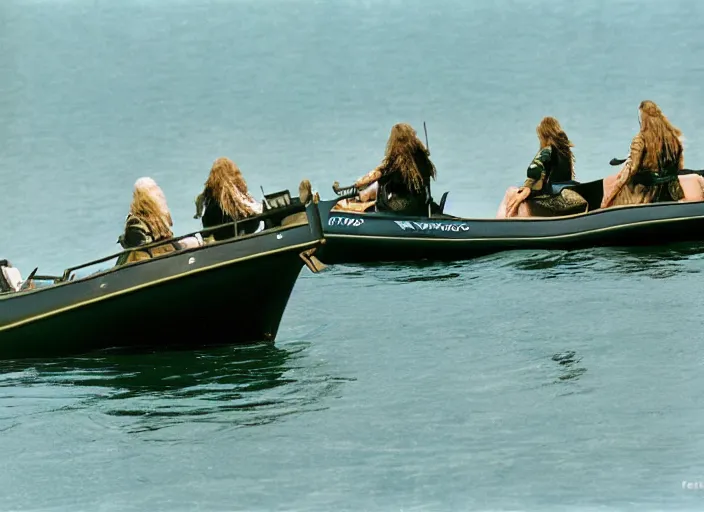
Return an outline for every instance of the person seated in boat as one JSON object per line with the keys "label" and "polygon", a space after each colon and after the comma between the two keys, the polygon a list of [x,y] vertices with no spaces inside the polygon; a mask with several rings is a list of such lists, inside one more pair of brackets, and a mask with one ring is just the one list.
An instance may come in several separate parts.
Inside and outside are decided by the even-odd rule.
{"label": "person seated in boat", "polygon": [[[196,197],[196,213],[193,218],[201,218],[204,229],[237,221],[237,235],[251,234],[258,231],[261,223],[257,220],[248,222],[246,219],[262,213],[262,204],[251,196],[241,171],[233,161],[225,157],[221,157],[214,162],[202,193]],[[204,235],[206,239],[222,240],[232,238],[235,234],[235,226],[228,226],[208,232]]]}
{"label": "person seated in boat", "polygon": [[[299,185],[299,199],[302,205],[307,205],[313,198],[312,184],[308,179],[303,179]],[[284,217],[281,222],[281,226],[285,226],[293,224],[308,222],[306,211],[303,211]]]}
{"label": "person seated in boat", "polygon": [[572,150],[574,146],[556,118],[547,116],[543,118],[536,128],[540,148],[527,170],[527,178],[522,187],[510,187],[506,193],[497,213],[497,218],[568,215],[587,211],[588,202],[574,190],[564,188],[558,193],[553,193],[552,186],[555,183],[574,181],[574,156]]}
{"label": "person seated in boat", "polygon": [[[138,179],[134,184],[133,197],[125,224],[124,232],[117,240],[124,249],[131,249],[161,241],[165,242],[174,237],[171,229],[173,221],[163,192],[153,179],[146,177]],[[174,251],[180,247],[170,242],[151,248],[147,251],[131,251],[120,256],[117,263],[121,264],[133,262]]]}
{"label": "person seated in boat", "polygon": [[15,267],[7,260],[0,260],[0,293],[8,293],[21,291],[23,289],[32,289],[36,288],[33,280],[31,279],[32,275],[30,275],[27,282],[23,280],[19,269]]}
{"label": "person seated in boat", "polygon": [[375,201],[376,210],[411,215],[427,215],[429,198],[427,194],[431,178],[436,180],[436,169],[429,156],[429,151],[417,136],[416,132],[409,124],[399,123],[392,127],[387,143],[384,157],[380,165],[355,182],[354,186],[359,190],[359,201],[340,202],[340,208],[356,211],[363,211],[368,208],[371,202]]}
{"label": "person seated in boat", "polygon": [[668,201],[691,201],[704,200],[704,178],[695,174],[679,176],[678,172],[684,168],[684,148],[681,141],[682,133],[677,127],[673,126],[657,105],[648,99],[639,104],[639,117],[640,129],[631,142],[629,155],[619,172],[603,180],[604,191],[601,208],[613,206],[639,204]]}

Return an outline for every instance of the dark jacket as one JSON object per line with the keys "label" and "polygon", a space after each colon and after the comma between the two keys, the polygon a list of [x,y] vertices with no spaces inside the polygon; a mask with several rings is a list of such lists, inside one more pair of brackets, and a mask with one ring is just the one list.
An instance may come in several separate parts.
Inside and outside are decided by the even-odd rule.
{"label": "dark jacket", "polygon": [[396,171],[385,173],[378,181],[379,187],[377,192],[376,207],[377,211],[391,211],[411,215],[427,215],[427,204],[426,189],[429,179],[424,180],[424,186],[421,191],[417,191],[411,187],[405,182],[401,173]]}
{"label": "dark jacket", "polygon": [[531,196],[546,194],[551,194],[551,185],[554,183],[566,182],[572,180],[572,174],[569,159],[550,146],[542,147],[531,163],[527,170],[527,178],[523,186],[531,189]]}
{"label": "dark jacket", "polygon": [[[211,195],[209,191],[203,193],[203,204],[204,208],[202,218],[202,225],[204,229],[224,224],[229,224],[234,223],[235,219],[221,209],[219,202]],[[238,219],[237,226],[237,235],[240,236],[254,233],[259,228],[260,219],[251,220],[243,219]],[[235,224],[204,233],[202,237],[206,238],[213,235],[216,240],[224,240],[235,236]]]}
{"label": "dark jacket", "polygon": [[[139,218],[129,214],[125,223],[125,228],[124,232],[118,239],[118,243],[125,249],[133,249],[156,242],[160,240],[155,238],[147,224]],[[118,258],[117,265],[123,264],[150,258],[178,250],[180,246],[175,242],[167,242],[162,245],[158,245],[142,251],[132,251],[121,254]],[[165,241],[170,239],[164,239]]]}

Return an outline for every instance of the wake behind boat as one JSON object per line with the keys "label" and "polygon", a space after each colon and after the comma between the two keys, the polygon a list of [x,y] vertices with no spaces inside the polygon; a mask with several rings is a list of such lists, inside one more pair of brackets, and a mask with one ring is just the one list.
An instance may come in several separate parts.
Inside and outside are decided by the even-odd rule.
{"label": "wake behind boat", "polygon": [[[322,224],[314,202],[305,205],[285,191],[267,196],[268,206],[262,214],[248,220],[263,221],[265,230],[237,237],[237,223],[222,225],[200,231],[204,235],[215,229],[233,229],[231,238],[122,265],[110,266],[113,261],[134,250],[149,251],[164,242],[143,246],[68,269],[60,277],[34,276],[34,280],[50,280],[52,284],[32,289],[13,289],[0,294],[0,357],[4,359],[76,354],[114,347],[173,347],[255,342],[275,339],[287,303],[302,266],[306,264],[314,273],[321,268],[314,255],[323,241]],[[110,267],[84,277],[77,277],[79,271],[102,263]],[[189,234],[168,241],[174,242],[194,235]]]}
{"label": "wake behind boat", "polygon": [[603,180],[584,183],[571,182],[553,185],[554,189],[569,188],[579,193],[589,203],[588,212],[558,217],[535,217],[500,219],[462,218],[444,214],[445,192],[439,206],[429,209],[438,211],[425,216],[410,216],[387,212],[355,212],[333,209],[340,199],[355,197],[353,193],[341,192],[341,197],[318,203],[327,244],[319,252],[319,259],[327,264],[427,260],[464,260],[502,251],[522,249],[572,249],[601,246],[624,246],[661,245],[675,242],[704,240],[704,202],[664,202],[599,209],[603,193]]}

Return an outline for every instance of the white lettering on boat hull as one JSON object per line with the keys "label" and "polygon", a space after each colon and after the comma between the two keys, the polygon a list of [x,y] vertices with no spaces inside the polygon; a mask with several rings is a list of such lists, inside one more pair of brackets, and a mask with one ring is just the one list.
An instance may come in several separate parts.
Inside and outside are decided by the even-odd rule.
{"label": "white lettering on boat hull", "polygon": [[343,217],[333,216],[328,219],[328,226],[353,227],[358,227],[364,224],[364,220],[357,218]]}
{"label": "white lettering on boat hull", "polygon": [[454,232],[466,232],[470,229],[468,224],[464,223],[438,222],[425,222],[403,221],[393,221],[404,231],[431,231]]}

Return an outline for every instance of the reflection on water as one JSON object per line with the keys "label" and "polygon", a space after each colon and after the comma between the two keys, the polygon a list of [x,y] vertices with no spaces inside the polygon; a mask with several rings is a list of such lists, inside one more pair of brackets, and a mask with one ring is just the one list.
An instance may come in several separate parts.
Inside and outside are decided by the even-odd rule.
{"label": "reflection on water", "polygon": [[[269,344],[241,347],[222,347],[211,350],[164,352],[125,355],[114,353],[88,358],[68,358],[30,363],[13,362],[0,365],[0,387],[13,392],[14,396],[3,397],[4,405],[15,408],[0,417],[0,429],[20,416],[64,409],[95,409],[109,416],[130,418],[130,432],[150,431],[186,422],[213,422],[239,426],[253,426],[271,422],[287,415],[324,408],[321,399],[335,394],[344,380],[320,373],[321,363],[311,364],[305,354],[310,344],[298,341],[282,348]],[[51,410],[27,411],[19,401],[29,392],[35,396],[52,395]],[[57,395],[65,399],[57,402]]]}
{"label": "reflection on water", "polygon": [[346,279],[366,279],[364,286],[370,285],[393,283],[401,284],[428,281],[448,282],[453,286],[460,286],[469,280],[487,278],[498,279],[513,278],[516,270],[538,279],[551,279],[566,277],[572,279],[591,278],[596,274],[629,275],[640,275],[654,279],[664,279],[688,273],[700,273],[702,268],[696,264],[704,258],[704,246],[699,243],[683,243],[659,247],[597,248],[569,251],[562,250],[506,251],[474,259],[450,262],[434,261],[424,261],[397,263],[374,263],[355,265],[335,266],[332,273]]}
{"label": "reflection on water", "polygon": [[588,369],[577,365],[581,362],[581,357],[576,356],[576,352],[569,350],[564,352],[559,353],[552,355],[552,360],[559,364],[560,374],[555,382],[574,381],[578,380]]}
{"label": "reflection on water", "polygon": [[433,281],[446,281],[460,277],[460,273],[452,272],[451,273],[431,275],[427,276],[411,276],[404,280],[410,283],[412,282]]}
{"label": "reflection on water", "polygon": [[471,261],[461,261],[451,262],[420,260],[421,261],[399,263],[393,262],[385,262],[367,263],[359,265],[342,266],[335,270],[335,274],[342,277],[355,279],[360,278],[367,278],[365,286],[369,286],[369,278],[375,279],[373,284],[399,283],[399,284],[436,281],[451,281],[458,278],[469,279],[478,277],[467,271],[472,263]]}
{"label": "reflection on water", "polygon": [[692,268],[691,263],[701,259],[704,252],[701,244],[684,243],[660,247],[607,248],[597,248],[574,251],[518,251],[506,254],[503,266],[508,268],[535,273],[536,278],[549,279],[567,275],[574,277],[603,273],[623,275],[637,274],[656,279],[663,279],[686,273],[699,273],[700,269]]}

